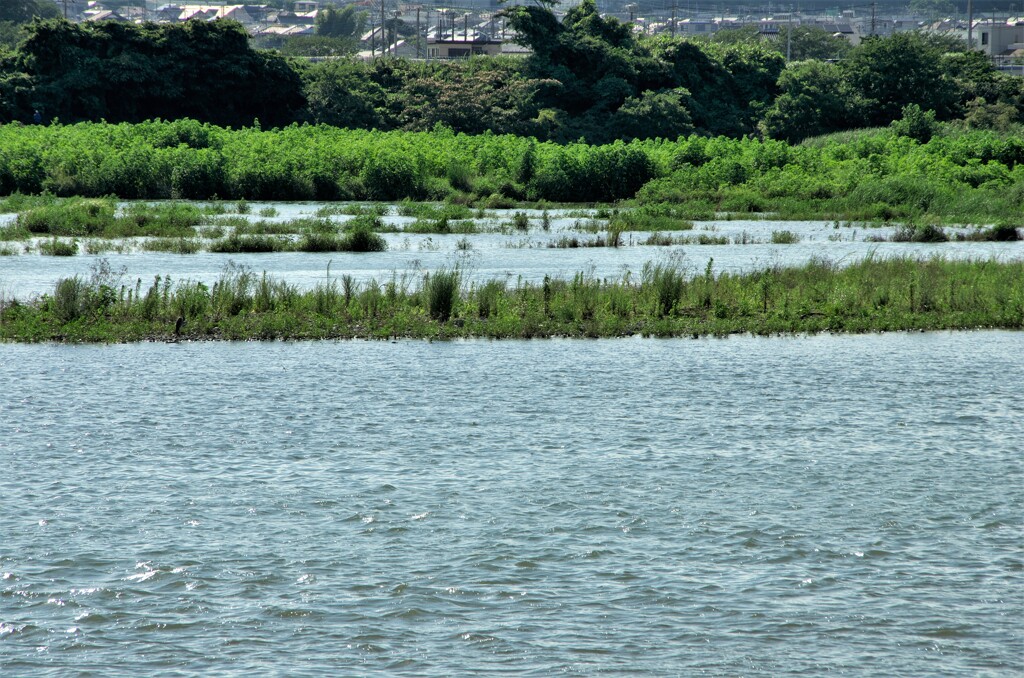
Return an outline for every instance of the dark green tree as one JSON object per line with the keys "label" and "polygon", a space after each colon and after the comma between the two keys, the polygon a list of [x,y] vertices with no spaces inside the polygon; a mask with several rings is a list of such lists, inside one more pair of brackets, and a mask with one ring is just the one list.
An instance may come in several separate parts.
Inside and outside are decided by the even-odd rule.
{"label": "dark green tree", "polygon": [[889,37],[876,37],[865,40],[842,64],[843,72],[852,89],[865,99],[868,125],[882,126],[900,118],[904,107],[909,104],[918,104],[922,109],[934,111],[938,119],[949,119],[957,109],[958,93],[954,83],[943,70],[941,63],[944,52],[936,43],[917,33],[898,33]]}
{"label": "dark green tree", "polygon": [[75,25],[59,19],[31,24],[18,56],[17,68],[31,80],[32,92],[18,103],[42,109],[46,116],[68,121],[81,120],[137,121],[154,118],[173,119],[187,117],[223,125],[248,125],[258,118],[263,124],[276,125],[289,123],[303,103],[299,76],[281,56],[251,50],[245,30],[237,22],[223,21],[206,22],[192,21],[177,25],[144,24],[140,26],[111,22]]}
{"label": "dark green tree", "polygon": [[819,26],[796,26],[791,28],[785,25],[780,28],[779,38],[774,43],[775,48],[782,54],[786,54],[787,46],[787,36],[791,32],[789,39],[789,55],[792,61],[801,61],[811,59],[825,60],[846,58],[852,49],[850,42],[843,37],[834,35]]}
{"label": "dark green tree", "polygon": [[760,129],[766,136],[795,143],[807,138],[860,126],[864,122],[863,106],[859,97],[849,88],[840,66],[820,61],[807,61],[792,64],[782,74],[779,80],[781,93],[766,112],[760,124]]}
{"label": "dark green tree", "polygon": [[315,30],[317,35],[339,38],[357,38],[363,33],[367,20],[367,13],[363,11],[358,11],[355,5],[348,5],[341,9],[328,5],[318,11],[315,23]]}
{"label": "dark green tree", "polygon": [[60,16],[60,11],[54,3],[48,0],[3,0],[0,4],[0,22],[26,23],[35,18],[55,18]]}

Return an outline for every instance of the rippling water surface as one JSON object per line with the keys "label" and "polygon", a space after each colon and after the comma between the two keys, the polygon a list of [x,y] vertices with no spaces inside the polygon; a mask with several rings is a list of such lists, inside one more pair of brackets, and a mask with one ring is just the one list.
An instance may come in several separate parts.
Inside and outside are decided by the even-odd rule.
{"label": "rippling water surface", "polygon": [[462,675],[481,671],[702,675],[1019,675],[1022,669],[1024,428],[1020,414],[1024,333],[991,332],[774,339],[491,342],[152,344],[94,347],[0,345],[0,673],[230,673]]}
{"label": "rippling water surface", "polygon": [[[76,275],[87,278],[103,259],[114,272],[124,272],[119,283],[131,288],[138,279],[147,289],[155,276],[167,275],[177,281],[190,280],[211,285],[220,278],[229,261],[270,275],[307,290],[333,276],[349,275],[359,282],[389,280],[393,277],[410,276],[417,285],[423,273],[459,263],[467,280],[480,281],[499,279],[542,281],[547,275],[569,279],[581,271],[601,278],[620,279],[630,270],[635,279],[647,262],[671,259],[691,275],[703,273],[709,264],[714,272],[742,273],[774,266],[801,266],[816,258],[847,265],[869,257],[944,257],[952,259],[992,259],[1012,262],[1024,259],[1024,242],[959,242],[929,243],[873,242],[871,238],[888,238],[897,229],[890,227],[839,227],[835,222],[748,220],[696,222],[694,230],[671,233],[676,238],[724,238],[730,244],[653,246],[644,245],[651,233],[624,233],[622,247],[550,248],[548,244],[570,236],[586,242],[599,236],[572,229],[576,218],[555,218],[549,233],[533,225],[530,233],[457,235],[384,233],[389,250],[378,253],[312,253],[222,254],[206,252],[191,255],[138,251],[142,240],[120,241],[129,251],[67,257],[42,256],[35,254],[0,257],[0,298],[26,298],[51,292],[59,279]],[[275,209],[290,210],[277,220],[311,215],[313,205],[274,203]],[[797,237],[798,243],[783,245],[770,243],[774,231],[788,231]],[[388,217],[392,221],[407,225],[412,218]]]}

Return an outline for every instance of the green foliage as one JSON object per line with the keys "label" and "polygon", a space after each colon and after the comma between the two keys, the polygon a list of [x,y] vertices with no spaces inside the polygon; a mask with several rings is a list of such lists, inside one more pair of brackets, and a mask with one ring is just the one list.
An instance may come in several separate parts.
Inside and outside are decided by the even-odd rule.
{"label": "green foliage", "polygon": [[781,93],[765,114],[760,124],[761,130],[767,136],[792,142],[861,125],[863,106],[855,94],[851,93],[841,66],[818,61],[810,61],[791,64],[781,75],[779,81]]}
{"label": "green foliage", "polygon": [[818,26],[795,26],[791,28],[785,25],[780,26],[778,39],[771,44],[782,54],[786,53],[788,37],[789,56],[793,61],[816,60],[834,60],[845,59],[853,48],[848,40],[841,36],[832,34]]}
{"label": "green foliage", "polygon": [[60,17],[60,11],[54,3],[46,0],[5,0],[0,6],[0,22],[9,22],[17,24],[27,23],[36,18],[46,19]]}
{"label": "green foliage", "polygon": [[40,254],[44,255],[66,257],[77,255],[79,250],[77,241],[73,240],[70,241],[54,238],[39,243]]}
{"label": "green foliage", "polygon": [[934,111],[924,111],[916,104],[909,104],[903,108],[901,118],[892,122],[890,126],[896,135],[914,139],[921,143],[927,143],[934,135],[938,129]]}
{"label": "green foliage", "polygon": [[356,5],[350,4],[340,9],[332,5],[328,5],[319,9],[315,22],[315,31],[319,35],[337,38],[358,38],[364,31],[367,21],[367,12],[358,10]]}
{"label": "green foliage", "polygon": [[899,118],[905,105],[915,104],[926,110],[935,111],[938,118],[947,120],[955,110],[957,95],[955,85],[942,69],[942,49],[926,37],[917,33],[898,33],[885,38],[867,38],[842,65],[842,70],[852,89],[865,99],[867,115],[865,122],[869,125],[883,125]]}
{"label": "green foliage", "polygon": [[[205,215],[197,208],[173,202],[117,210],[115,198],[168,199],[182,194],[169,179],[202,164],[216,174],[217,195],[224,200],[350,200],[449,199],[460,206],[403,207],[404,213],[421,218],[431,231],[466,232],[467,203],[514,206],[521,200],[598,203],[637,199],[650,211],[656,203],[671,203],[667,211],[624,224],[625,230],[675,229],[671,222],[710,218],[716,211],[771,212],[794,218],[836,218],[866,220],[945,219],[974,223],[1013,219],[1024,210],[1024,141],[1019,134],[959,129],[941,123],[927,144],[896,134],[889,128],[817,138],[798,147],[774,140],[692,137],[594,145],[579,143],[562,145],[505,135],[460,136],[443,127],[429,133],[371,132],[298,124],[269,132],[177,123],[0,126],[0,193],[20,193],[6,201],[19,214],[17,233],[77,237],[129,237],[139,235],[192,238]],[[224,223],[246,234],[301,234],[315,223]],[[345,203],[321,214],[365,212],[371,221],[383,206],[363,207]],[[463,168],[459,189],[452,186],[453,168]],[[382,230],[382,224],[369,223],[369,231]],[[66,194],[89,196],[60,200]]]}
{"label": "green foliage", "polygon": [[33,208],[18,214],[16,225],[34,235],[71,236],[91,236],[99,234],[114,227],[116,206],[112,200],[89,200],[78,199],[62,203],[53,203]]}
{"label": "green foliage", "polygon": [[421,176],[413,158],[397,149],[381,149],[367,158],[360,173],[360,179],[368,197],[374,200],[390,200],[422,197],[423,191]]}
{"label": "green foliage", "polygon": [[288,123],[302,103],[299,77],[280,56],[250,50],[244,28],[232,21],[190,21],[183,24],[131,24],[104,22],[73,24],[60,19],[33,23],[20,47],[15,68],[30,78],[31,100],[17,102],[16,116],[31,115],[30,105],[43,111],[48,118],[135,121],[156,118],[192,118],[224,125],[247,125],[258,119],[270,124]]}
{"label": "green foliage", "polygon": [[772,244],[794,244],[799,242],[800,240],[799,236],[794,232],[787,230],[773,230],[771,234],[770,240]]}
{"label": "green foliage", "polygon": [[670,263],[659,263],[657,264],[647,264],[643,271],[643,281],[651,290],[655,305],[656,313],[663,318],[671,314],[680,300],[686,287],[686,277],[678,265]]}
{"label": "green foliage", "polygon": [[344,251],[357,252],[381,252],[387,249],[386,239],[373,231],[371,226],[357,219],[349,222],[349,227],[341,240],[339,249]]}

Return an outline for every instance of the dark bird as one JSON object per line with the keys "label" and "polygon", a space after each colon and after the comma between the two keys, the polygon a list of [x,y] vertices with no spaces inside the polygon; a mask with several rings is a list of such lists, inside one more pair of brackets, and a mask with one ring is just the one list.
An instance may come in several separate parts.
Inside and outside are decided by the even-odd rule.
{"label": "dark bird", "polygon": [[181,329],[184,323],[185,323],[185,319],[183,315],[180,315],[176,320],[174,332],[176,336],[180,335]]}

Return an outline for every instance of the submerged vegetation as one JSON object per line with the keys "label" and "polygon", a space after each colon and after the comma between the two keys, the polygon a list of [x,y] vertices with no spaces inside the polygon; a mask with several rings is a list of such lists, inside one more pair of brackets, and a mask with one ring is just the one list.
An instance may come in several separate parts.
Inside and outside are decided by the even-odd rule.
{"label": "submerged vegetation", "polygon": [[927,260],[869,258],[846,268],[821,259],[801,267],[767,269],[747,274],[713,273],[711,263],[703,273],[687,270],[671,260],[647,265],[636,279],[629,272],[620,279],[602,280],[580,273],[570,280],[546,277],[542,284],[497,279],[473,284],[458,268],[359,284],[350,275],[326,279],[308,292],[232,264],[213,286],[161,276],[145,287],[140,279],[130,283],[102,262],[89,278],[61,278],[52,294],[31,301],[0,299],[0,339],[30,341],[108,342],[171,339],[179,317],[181,339],[223,339],[531,337],[571,336],[588,337],[635,335],[668,336],[724,335],[734,333],[850,332],[991,327],[1024,329],[1024,262]]}

